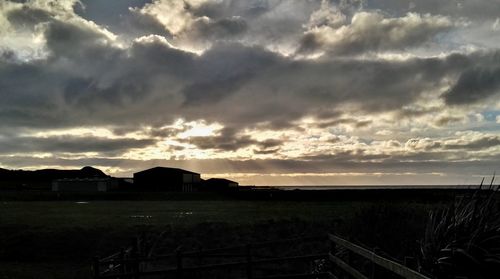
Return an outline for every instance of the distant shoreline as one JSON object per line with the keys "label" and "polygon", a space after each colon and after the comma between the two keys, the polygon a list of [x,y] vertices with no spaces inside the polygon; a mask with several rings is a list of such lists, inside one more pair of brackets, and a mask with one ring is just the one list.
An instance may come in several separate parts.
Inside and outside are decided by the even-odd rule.
{"label": "distant shoreline", "polygon": [[[265,189],[268,188],[284,190],[368,190],[372,189],[374,190],[378,189],[382,190],[387,189],[475,189],[479,187],[479,185],[283,185],[281,186],[250,186],[252,187]],[[482,187],[487,187],[490,185],[484,186]]]}

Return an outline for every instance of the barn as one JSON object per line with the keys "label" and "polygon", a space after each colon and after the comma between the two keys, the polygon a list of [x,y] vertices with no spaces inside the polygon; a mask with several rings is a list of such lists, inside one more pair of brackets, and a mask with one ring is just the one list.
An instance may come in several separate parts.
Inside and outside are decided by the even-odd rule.
{"label": "barn", "polygon": [[235,189],[239,186],[238,182],[236,182],[231,180],[220,178],[211,178],[203,182],[206,190],[226,190]]}
{"label": "barn", "polygon": [[203,182],[203,187],[200,188],[204,191],[226,192],[238,190],[238,182],[227,179],[221,178],[211,178],[204,181]]}
{"label": "barn", "polygon": [[141,190],[152,191],[164,191],[187,192],[192,192],[196,190],[201,181],[200,174],[182,169],[177,168],[159,167],[153,168],[134,173],[134,185]]}
{"label": "barn", "polygon": [[59,192],[107,192],[111,190],[117,189],[119,183],[117,179],[109,178],[71,178],[57,179],[52,182],[52,191]]}

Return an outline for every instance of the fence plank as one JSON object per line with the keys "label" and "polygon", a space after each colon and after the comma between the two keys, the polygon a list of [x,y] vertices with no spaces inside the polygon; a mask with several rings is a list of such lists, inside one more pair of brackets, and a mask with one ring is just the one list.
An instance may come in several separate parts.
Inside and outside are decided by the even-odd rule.
{"label": "fence plank", "polygon": [[339,258],[331,254],[329,254],[329,258],[331,262],[332,262],[342,269],[343,270],[348,273],[352,276],[357,279],[368,279],[368,277],[367,277],[349,265]]}
{"label": "fence plank", "polygon": [[326,278],[330,278],[330,273],[326,272],[320,272],[322,273],[318,273],[310,274],[312,273],[296,274],[274,275],[270,276],[257,277],[254,279],[307,279]]}
{"label": "fence plank", "polygon": [[[317,236],[309,236],[290,238],[268,241],[252,243],[251,245],[255,248],[264,247],[281,244],[289,242],[306,241],[310,241],[317,240],[326,239],[326,235],[319,235]],[[247,245],[243,244],[237,245],[219,248],[207,249],[200,250],[188,252],[183,252],[183,258],[193,257],[197,257],[201,256],[205,257],[205,255],[209,256],[212,254],[232,250],[245,249]],[[176,257],[176,253],[172,253],[168,254],[157,255],[152,257],[140,257],[139,259],[144,262],[160,260]],[[122,261],[119,258],[121,252],[118,252],[110,256],[100,259],[100,264],[108,264],[120,262]],[[126,253],[130,252],[131,248],[129,248],[124,252]],[[241,257],[245,257],[244,253]]]}
{"label": "fence plank", "polygon": [[[252,265],[282,262],[295,261],[316,259],[327,258],[328,254],[316,254],[312,255],[298,256],[285,257],[281,258],[263,259],[253,260]],[[247,264],[247,261],[241,261],[237,262],[225,263],[218,264],[206,265],[190,267],[183,267],[182,270],[184,272],[189,272],[214,269],[223,268],[233,267],[238,266],[243,266]],[[177,268],[169,269],[158,270],[152,271],[145,271],[139,272],[139,275],[163,275],[167,274],[174,273],[178,270]],[[116,275],[101,275],[100,279],[101,278],[116,278],[120,277],[127,278],[133,275],[133,273],[123,273]]]}
{"label": "fence plank", "polygon": [[366,258],[371,261],[407,279],[430,279],[430,278],[419,273],[396,262],[389,260],[378,255],[368,250],[350,242],[334,235],[329,234],[329,239],[338,245],[342,246],[359,255]]}

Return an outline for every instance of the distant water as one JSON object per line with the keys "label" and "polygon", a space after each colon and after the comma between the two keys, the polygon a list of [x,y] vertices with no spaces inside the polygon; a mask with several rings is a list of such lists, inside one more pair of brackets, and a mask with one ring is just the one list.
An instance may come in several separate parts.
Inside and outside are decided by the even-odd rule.
{"label": "distant water", "polygon": [[299,185],[295,186],[270,186],[268,187],[284,190],[351,190],[380,189],[473,189],[478,187],[478,185],[321,185],[317,186],[311,185]]}

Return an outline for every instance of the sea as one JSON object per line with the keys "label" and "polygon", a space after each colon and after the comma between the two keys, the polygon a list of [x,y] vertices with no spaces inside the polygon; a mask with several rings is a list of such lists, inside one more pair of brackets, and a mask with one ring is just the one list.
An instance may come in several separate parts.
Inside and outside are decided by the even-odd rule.
{"label": "sea", "polygon": [[[381,189],[379,190],[388,189],[476,189],[480,186],[476,185],[318,185],[297,185],[291,186],[287,185],[285,186],[256,186],[256,188],[272,188],[284,190],[358,190]],[[487,187],[486,185],[482,188]]]}

